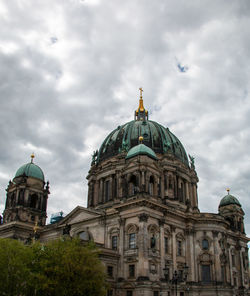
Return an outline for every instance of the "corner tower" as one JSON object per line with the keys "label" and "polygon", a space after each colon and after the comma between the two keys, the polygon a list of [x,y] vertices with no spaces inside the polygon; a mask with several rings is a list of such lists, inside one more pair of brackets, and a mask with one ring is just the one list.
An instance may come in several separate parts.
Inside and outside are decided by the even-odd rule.
{"label": "corner tower", "polygon": [[[33,162],[34,154],[31,155],[31,160],[29,163],[25,164],[18,169],[12,181],[10,179],[8,186],[6,190],[7,192],[6,203],[4,212],[3,217],[3,224],[7,224],[24,223],[32,229],[33,229],[34,225],[44,226],[46,222],[47,201],[49,193],[49,181],[45,186],[44,176],[43,172],[40,167]],[[15,236],[20,237],[16,233]]]}
{"label": "corner tower", "polygon": [[89,189],[88,194],[88,207],[98,209],[111,207],[115,204],[123,203],[127,200],[141,198],[142,196],[155,201],[161,204],[169,204],[184,211],[194,211],[199,212],[198,208],[197,187],[198,179],[194,165],[194,158],[190,157],[190,164],[185,150],[181,142],[169,129],[154,121],[149,120],[148,113],[143,104],[142,90],[140,87],[140,94],[139,105],[135,112],[134,120],[119,126],[109,134],[103,142],[99,150],[95,152],[92,158],[91,168],[87,177]]}

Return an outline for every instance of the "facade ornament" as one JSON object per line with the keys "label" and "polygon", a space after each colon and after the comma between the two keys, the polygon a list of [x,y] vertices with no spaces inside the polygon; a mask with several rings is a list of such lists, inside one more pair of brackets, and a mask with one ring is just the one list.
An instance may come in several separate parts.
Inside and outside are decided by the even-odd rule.
{"label": "facade ornament", "polygon": [[219,232],[215,230],[213,230],[212,233],[214,238],[217,237],[218,237]]}
{"label": "facade ornament", "polygon": [[195,161],[194,163],[195,158],[189,154],[190,164],[191,165],[191,169],[195,169]]}
{"label": "facade ornament", "polygon": [[33,242],[39,239],[40,235],[38,232],[39,226],[38,228],[38,223],[36,220],[35,226],[33,228],[33,235],[32,240]]}
{"label": "facade ornament", "polygon": [[165,219],[163,218],[159,219],[158,222],[159,226],[163,226],[165,223]]}
{"label": "facade ornament", "polygon": [[150,245],[153,250],[156,246],[156,239],[154,234],[153,234],[150,241]]}
{"label": "facade ornament", "polygon": [[143,213],[138,216],[139,220],[139,222],[147,222],[149,217],[149,215],[145,213]]}
{"label": "facade ornament", "polygon": [[176,228],[175,226],[171,225],[170,226],[171,232],[175,232]]}
{"label": "facade ornament", "polygon": [[47,193],[51,193],[49,191],[49,181],[47,181],[45,190],[46,190]]}
{"label": "facade ornament", "polygon": [[126,219],[124,218],[119,218],[119,220],[118,221],[120,226],[124,226],[125,224]]}
{"label": "facade ornament", "polygon": [[68,224],[67,223],[63,229],[63,235],[70,235],[71,225]]}
{"label": "facade ornament", "polygon": [[97,163],[98,151],[97,149],[96,151],[94,151],[92,155],[92,159],[91,166],[95,165]]}

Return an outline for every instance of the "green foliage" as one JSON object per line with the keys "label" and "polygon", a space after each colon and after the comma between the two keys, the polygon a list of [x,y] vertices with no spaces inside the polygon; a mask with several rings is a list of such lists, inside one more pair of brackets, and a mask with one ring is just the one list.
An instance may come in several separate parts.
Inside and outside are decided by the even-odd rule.
{"label": "green foliage", "polygon": [[[25,246],[18,242],[13,240],[6,240],[2,239],[0,242],[0,268],[5,272],[0,277],[0,295],[34,295],[38,296],[42,295],[53,296],[82,296],[104,296],[106,292],[106,288],[104,268],[98,257],[98,252],[93,243],[83,246],[79,239],[67,240],[60,240],[52,241],[45,245],[41,245],[40,243],[36,243],[30,246]],[[7,266],[5,253],[13,260]],[[9,253],[2,252],[3,247],[8,250],[9,246],[13,246]],[[12,273],[5,267],[10,265],[15,275],[11,277]],[[2,289],[4,282],[9,283],[6,288]],[[15,291],[9,290],[14,282]]]}
{"label": "green foliage", "polygon": [[6,295],[10,296],[19,295],[24,295],[27,288],[27,283],[30,277],[30,272],[29,265],[32,258],[32,253],[30,248],[28,248],[18,241],[9,239],[0,239],[0,296]]}

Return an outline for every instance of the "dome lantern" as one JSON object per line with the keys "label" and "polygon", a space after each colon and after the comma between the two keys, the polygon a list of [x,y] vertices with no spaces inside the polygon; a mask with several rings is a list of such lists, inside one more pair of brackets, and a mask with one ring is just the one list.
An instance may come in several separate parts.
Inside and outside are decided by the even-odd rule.
{"label": "dome lantern", "polygon": [[142,94],[143,90],[142,88],[139,88],[140,92],[140,96],[139,105],[138,109],[135,112],[135,120],[139,121],[143,121],[148,120],[148,112],[144,107]]}

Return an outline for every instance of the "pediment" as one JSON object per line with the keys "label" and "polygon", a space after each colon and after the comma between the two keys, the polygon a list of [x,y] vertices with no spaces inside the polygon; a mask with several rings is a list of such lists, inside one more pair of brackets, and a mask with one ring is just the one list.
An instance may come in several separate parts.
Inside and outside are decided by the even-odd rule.
{"label": "pediment", "polygon": [[59,224],[73,224],[81,221],[90,219],[95,218],[101,216],[101,214],[93,210],[85,208],[85,207],[78,206],[70,212],[65,218],[61,220]]}

